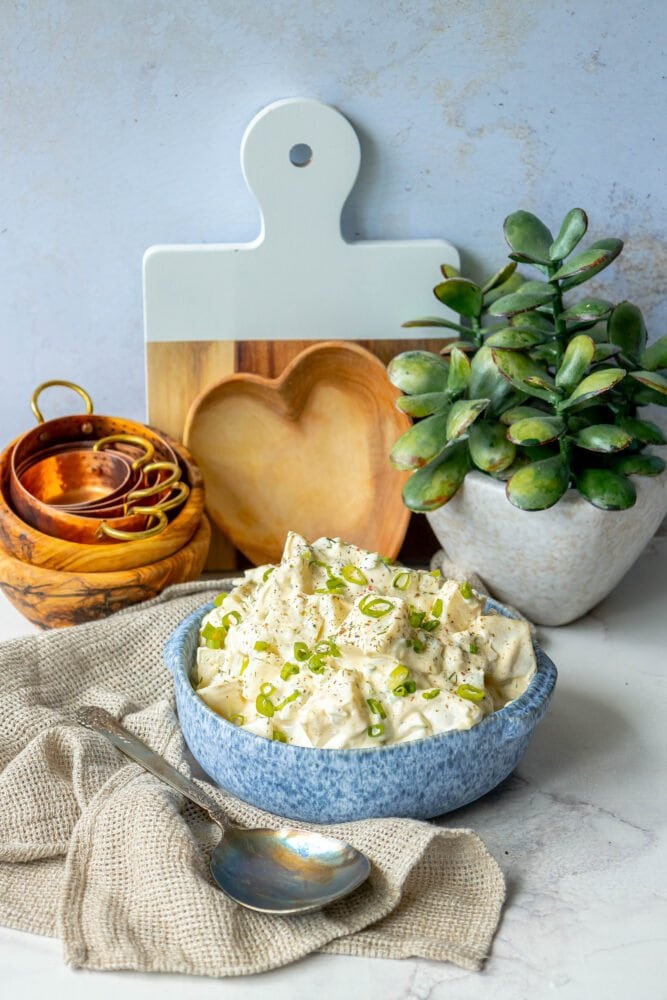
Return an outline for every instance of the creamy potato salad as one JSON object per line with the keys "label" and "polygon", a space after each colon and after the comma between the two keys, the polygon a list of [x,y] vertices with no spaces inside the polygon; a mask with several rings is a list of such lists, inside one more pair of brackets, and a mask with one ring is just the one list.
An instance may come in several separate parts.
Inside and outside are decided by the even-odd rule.
{"label": "creamy potato salad", "polygon": [[196,669],[196,691],[208,706],[227,720],[261,736],[301,746],[332,749],[374,747],[418,739],[446,731],[467,729],[523,692],[536,669],[528,622],[483,613],[485,601],[468,583],[442,579],[438,573],[408,569],[338,539],[322,538],[311,544],[296,533],[289,534],[280,565],[252,568],[230,594],[221,596],[202,622]]}

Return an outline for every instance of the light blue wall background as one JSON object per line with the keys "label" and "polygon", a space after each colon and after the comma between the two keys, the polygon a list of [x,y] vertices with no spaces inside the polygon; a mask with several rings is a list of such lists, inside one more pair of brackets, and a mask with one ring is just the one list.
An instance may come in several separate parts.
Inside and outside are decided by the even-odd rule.
{"label": "light blue wall background", "polygon": [[[229,0],[0,0],[0,344],[0,445],[33,423],[27,403],[34,385],[49,377],[73,378],[91,389],[98,411],[144,418],[143,336],[140,264],[144,249],[153,243],[250,240],[257,233],[258,213],[241,177],[237,151],[245,125],[261,107],[283,96],[312,96],[336,105],[359,129],[364,157],[360,179],[345,212],[346,234],[366,238],[446,237],[460,248],[466,271],[476,278],[505,259],[501,220],[519,206],[536,211],[555,227],[574,204],[588,209],[594,236],[618,235],[627,240],[625,252],[600,283],[615,282],[611,297],[630,297],[644,308],[653,337],[665,332],[665,78],[663,1],[553,0],[283,0],[276,2]],[[72,402],[52,400],[49,415],[67,411]]]}

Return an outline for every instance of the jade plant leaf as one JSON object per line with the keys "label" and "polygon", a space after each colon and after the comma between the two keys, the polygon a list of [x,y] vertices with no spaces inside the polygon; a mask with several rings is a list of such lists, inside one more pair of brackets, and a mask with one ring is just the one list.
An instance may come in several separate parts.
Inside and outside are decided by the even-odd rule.
{"label": "jade plant leaf", "polygon": [[493,333],[485,339],[485,345],[491,347],[496,347],[511,350],[523,350],[532,347],[543,342],[546,335],[529,330],[525,330],[515,327],[508,327],[500,330]]}
{"label": "jade plant leaf", "polygon": [[448,440],[454,439],[465,433],[472,424],[488,405],[489,399],[479,399],[477,400],[459,400],[453,404],[449,411],[446,430]]}
{"label": "jade plant leaf", "polygon": [[549,248],[549,257],[551,261],[561,260],[571,253],[586,233],[588,226],[588,220],[585,212],[579,208],[574,208],[568,212],[562,224],[558,235]]}
{"label": "jade plant leaf", "polygon": [[553,237],[547,226],[535,214],[521,210],[511,214],[505,219],[503,227],[506,239],[511,249],[516,253],[532,261],[544,264],[550,262],[549,250],[553,242]]}
{"label": "jade plant leaf", "polygon": [[524,419],[533,418],[541,418],[549,415],[542,410],[531,406],[517,406],[503,412],[500,417],[501,422],[506,425],[510,425]]}
{"label": "jade plant leaf", "polygon": [[569,469],[563,458],[557,455],[527,465],[519,469],[507,483],[506,494],[511,503],[518,508],[531,511],[547,509],[555,504],[567,490],[569,483]]}
{"label": "jade plant leaf", "polygon": [[667,336],[663,336],[656,341],[643,351],[640,358],[640,362],[643,368],[650,371],[655,371],[662,368],[667,368]]}
{"label": "jade plant leaf", "polygon": [[440,317],[424,317],[424,318],[407,321],[402,324],[402,328],[414,328],[418,327],[443,328],[450,329],[463,334],[469,334],[471,330],[457,322]]}
{"label": "jade plant leaf", "polygon": [[623,301],[614,308],[608,320],[608,341],[620,347],[625,356],[634,360],[638,359],[646,345],[647,336],[646,329],[641,310],[631,302]]}
{"label": "jade plant leaf", "polygon": [[390,382],[405,394],[419,394],[442,391],[446,388],[449,370],[449,364],[433,352],[416,350],[404,352],[393,358],[387,366],[387,372]]}
{"label": "jade plant leaf", "polygon": [[570,393],[578,384],[595,356],[595,345],[592,339],[585,335],[578,335],[571,339],[565,351],[562,361],[555,378],[556,386]]}
{"label": "jade plant leaf", "polygon": [[454,441],[436,459],[411,475],[405,484],[403,490],[403,501],[410,510],[421,512],[434,510],[446,503],[457,491],[470,467],[470,462],[466,441]]}
{"label": "jade plant leaf", "polygon": [[451,401],[449,393],[445,392],[436,392],[400,397],[396,402],[397,408],[410,416],[419,418],[433,414],[447,407]]}
{"label": "jade plant leaf", "polygon": [[624,475],[609,469],[597,468],[589,468],[580,473],[577,479],[577,486],[581,495],[593,505],[605,510],[622,510],[633,506],[636,501],[636,490],[631,481]]}
{"label": "jade plant leaf", "polygon": [[475,317],[479,315],[482,309],[482,292],[478,285],[468,279],[457,277],[445,280],[434,288],[434,293],[439,300],[455,312],[467,317]]}
{"label": "jade plant leaf", "polygon": [[625,376],[625,371],[614,368],[607,368],[593,372],[581,381],[572,392],[569,398],[561,403],[561,408],[568,408],[574,405],[578,405],[609,390],[620,382]]}
{"label": "jade plant leaf", "polygon": [[559,355],[558,345],[553,342],[549,342],[538,345],[530,351],[531,356],[535,361],[544,362],[549,366],[558,367]]}
{"label": "jade plant leaf", "polygon": [[607,342],[595,342],[595,350],[593,358],[593,362],[595,363],[608,360],[610,357],[614,357],[619,353],[620,349],[617,345],[611,344]]}
{"label": "jade plant leaf", "polygon": [[667,379],[657,372],[643,371],[632,371],[628,373],[640,383],[659,394],[667,395]]}
{"label": "jade plant leaf", "polygon": [[662,430],[656,423],[647,420],[623,416],[617,418],[617,424],[631,435],[636,440],[643,444],[661,445],[667,443],[667,440]]}
{"label": "jade plant leaf", "polygon": [[560,417],[539,416],[521,419],[510,425],[507,435],[510,440],[519,445],[539,445],[548,443],[557,439],[565,429],[565,423]]}
{"label": "jade plant leaf", "polygon": [[490,314],[496,316],[510,316],[532,310],[551,301],[556,293],[556,289],[547,282],[537,281],[529,281],[523,283],[517,291],[501,297],[492,304],[489,310]]}
{"label": "jade plant leaf", "polygon": [[483,295],[494,289],[506,283],[512,276],[516,272],[517,266],[516,262],[510,262],[497,271],[489,278],[485,281],[482,287]]}
{"label": "jade plant leaf", "polygon": [[623,242],[615,238],[608,238],[594,242],[589,249],[574,256],[561,266],[552,277],[552,280],[560,280],[562,283],[561,287],[565,291],[587,280],[608,266],[620,253],[623,247]]}
{"label": "jade plant leaf", "polygon": [[450,353],[450,364],[447,387],[450,394],[459,394],[464,389],[470,378],[471,370],[471,364],[466,354],[456,347],[453,347]]}
{"label": "jade plant leaf", "polygon": [[660,456],[645,453],[631,453],[615,456],[611,462],[611,467],[613,471],[623,475],[637,475],[654,476],[660,474],[666,468],[666,463]]}
{"label": "jade plant leaf", "polygon": [[558,398],[554,390],[554,383],[547,371],[528,356],[516,351],[509,351],[498,349],[492,349],[494,359],[499,370],[511,383],[514,387],[526,393],[554,403]]}
{"label": "jade plant leaf", "polygon": [[505,427],[498,421],[491,422],[484,420],[475,423],[470,427],[468,441],[470,456],[475,466],[488,473],[497,473],[510,466],[514,462],[516,455],[515,445],[507,439]]}
{"label": "jade plant leaf", "polygon": [[459,270],[452,265],[448,264],[443,264],[440,266],[440,270],[444,278],[447,279],[459,276]]}
{"label": "jade plant leaf", "polygon": [[[488,307],[500,297],[516,291],[520,287],[524,284],[526,279],[517,272],[510,276],[507,280],[502,283],[483,293],[483,303],[484,307]],[[516,267],[516,262],[509,265]]]}
{"label": "jade plant leaf", "polygon": [[515,317],[510,319],[510,324],[518,329],[527,330],[539,333],[542,332],[552,336],[554,335],[554,323],[552,318],[543,313],[535,311],[528,311],[516,315]]}
{"label": "jade plant leaf", "polygon": [[491,399],[489,409],[495,411],[504,409],[512,397],[514,390],[500,372],[493,358],[492,349],[482,346],[472,358],[470,379],[468,383],[467,391],[469,398],[486,398]]}
{"label": "jade plant leaf", "polygon": [[390,460],[394,468],[401,470],[415,469],[425,465],[440,453],[446,445],[446,429],[448,417],[447,412],[440,411],[420,421],[399,437],[395,443],[390,453]]}
{"label": "jade plant leaf", "polygon": [[624,384],[624,389],[635,405],[655,405],[667,407],[667,395],[662,392],[659,392],[637,382],[633,382]]}
{"label": "jade plant leaf", "polygon": [[464,340],[454,340],[452,339],[443,346],[440,351],[440,355],[447,356],[455,347],[465,352],[474,353],[476,349],[476,345],[472,341]]}
{"label": "jade plant leaf", "polygon": [[621,428],[612,424],[594,424],[581,429],[575,437],[575,441],[578,446],[587,450],[605,453],[621,451],[628,447],[632,441],[632,435]]}
{"label": "jade plant leaf", "polygon": [[569,322],[578,320],[598,322],[608,316],[612,310],[613,306],[611,302],[602,299],[588,298],[580,301],[569,306],[561,313],[561,318]]}

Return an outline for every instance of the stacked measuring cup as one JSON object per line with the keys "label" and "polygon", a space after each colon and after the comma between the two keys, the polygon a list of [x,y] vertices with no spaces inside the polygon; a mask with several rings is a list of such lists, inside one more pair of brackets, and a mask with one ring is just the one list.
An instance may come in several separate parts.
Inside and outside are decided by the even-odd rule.
{"label": "stacked measuring cup", "polygon": [[[31,406],[39,423],[0,453],[0,585],[9,599],[34,623],[44,626],[71,624],[97,617],[155,595],[168,584],[197,577],[204,566],[211,532],[203,511],[204,501],[202,477],[186,450],[159,431],[137,422],[94,414],[91,396],[73,383],[55,380],[42,384],[33,395]],[[85,401],[85,412],[44,421],[39,402],[42,391],[53,386],[64,386],[77,392]]]}

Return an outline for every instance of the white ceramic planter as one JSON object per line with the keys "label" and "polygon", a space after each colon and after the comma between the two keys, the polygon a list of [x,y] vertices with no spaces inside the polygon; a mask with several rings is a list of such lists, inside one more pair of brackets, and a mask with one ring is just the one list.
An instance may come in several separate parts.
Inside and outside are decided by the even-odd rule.
{"label": "white ceramic planter", "polygon": [[634,508],[613,512],[596,509],[572,489],[552,508],[537,512],[524,512],[514,507],[506,498],[504,484],[478,472],[469,473],[459,491],[446,505],[426,516],[448,557],[464,568],[479,575],[496,598],[517,608],[535,623],[551,626],[565,624],[585,614],[612,590],[635,561],[667,513],[667,471],[656,477],[632,477],[638,493]]}

